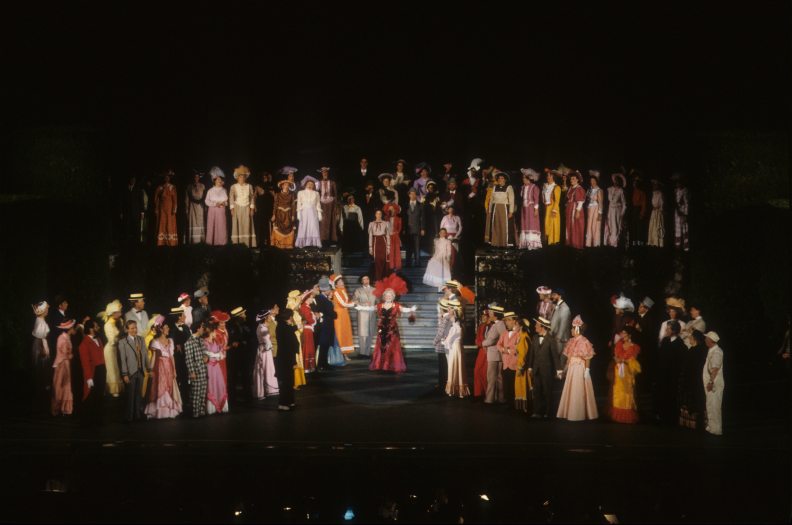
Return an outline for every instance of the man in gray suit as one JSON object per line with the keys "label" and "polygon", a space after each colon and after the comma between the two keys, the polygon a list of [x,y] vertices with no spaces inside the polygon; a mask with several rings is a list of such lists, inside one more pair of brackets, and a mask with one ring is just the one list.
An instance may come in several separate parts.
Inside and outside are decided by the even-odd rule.
{"label": "man in gray suit", "polygon": [[424,227],[424,219],[423,206],[417,199],[417,191],[412,187],[408,193],[408,201],[404,206],[404,212],[407,226],[406,231],[408,237],[406,246],[407,266],[420,266],[420,243],[421,237],[425,234]]}
{"label": "man in gray suit", "polygon": [[124,316],[125,321],[135,320],[137,324],[139,333],[143,334],[148,327],[149,318],[147,312],[144,310],[145,306],[145,298],[143,293],[134,293],[129,295],[129,300],[132,304],[132,307]]}
{"label": "man in gray suit", "polygon": [[142,392],[142,387],[144,379],[144,371],[151,371],[144,339],[138,335],[138,323],[133,319],[126,321],[126,329],[127,335],[118,341],[118,358],[121,375],[125,384],[126,396],[126,421],[130,422],[137,419],[144,419],[144,400]]}
{"label": "man in gray suit", "polygon": [[504,311],[503,307],[491,305],[489,310],[493,322],[486,333],[481,346],[487,350],[487,385],[485,399],[485,403],[490,404],[494,403],[496,400],[500,403],[505,403],[505,397],[503,387],[502,364],[501,356],[497,346],[497,343],[501,335],[507,330],[503,319]]}
{"label": "man in gray suit", "polygon": [[556,340],[557,344],[557,352],[561,360],[561,365],[565,364],[566,357],[562,355],[563,350],[570,337],[571,323],[571,313],[568,305],[564,299],[565,291],[561,288],[552,291],[551,298],[555,304],[555,308],[551,322],[550,333]]}
{"label": "man in gray suit", "polygon": [[549,332],[551,323],[544,318],[540,317],[535,320],[535,329],[536,333],[533,337],[531,347],[527,361],[528,373],[533,382],[533,405],[534,409],[533,418],[548,418],[552,405],[553,377],[560,379],[563,372],[560,361],[557,341]]}

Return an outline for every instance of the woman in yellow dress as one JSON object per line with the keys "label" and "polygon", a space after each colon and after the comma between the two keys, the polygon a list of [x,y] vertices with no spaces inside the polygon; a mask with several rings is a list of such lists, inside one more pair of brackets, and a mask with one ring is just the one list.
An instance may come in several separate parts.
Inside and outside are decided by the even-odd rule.
{"label": "woman in yellow dress", "polygon": [[119,300],[115,300],[107,305],[103,316],[104,322],[104,331],[107,342],[104,347],[104,355],[106,371],[106,384],[107,392],[114,397],[119,397],[123,389],[123,385],[120,374],[117,353],[117,345],[119,337],[123,329],[123,325],[121,320],[122,312],[122,306]]}
{"label": "woman in yellow dress", "polygon": [[555,176],[556,172],[546,168],[546,182],[543,186],[542,193],[543,200],[545,207],[545,233],[547,240],[547,245],[556,244],[560,242],[561,218],[559,203],[561,198],[561,188],[555,183]]}
{"label": "woman in yellow dress", "polygon": [[607,376],[612,380],[612,387],[610,413],[610,417],[613,421],[623,423],[638,423],[637,405],[635,399],[635,376],[641,372],[641,367],[636,357],[640,352],[640,347],[632,341],[636,333],[634,329],[628,326],[621,331],[621,338],[616,344],[614,350],[614,358]]}
{"label": "woman in yellow dress", "polygon": [[302,345],[303,321],[302,317],[299,313],[299,307],[304,294],[298,290],[291,290],[287,297],[286,308],[293,310],[293,317],[294,323],[297,328],[295,335],[297,339],[298,351],[294,368],[294,389],[297,390],[302,386],[307,384],[305,372]]}
{"label": "woman in yellow dress", "polygon": [[354,345],[351,321],[349,313],[349,309],[355,307],[356,303],[350,300],[342,275],[332,275],[330,279],[331,285],[334,289],[333,298],[333,303],[336,316],[334,323],[335,332],[341,352],[346,356],[350,354],[354,351]]}
{"label": "woman in yellow dress", "polygon": [[530,350],[530,319],[522,319],[521,333],[516,346],[518,357],[517,369],[515,377],[515,408],[528,414],[529,410],[528,391],[530,387],[529,383],[530,378],[526,371],[528,354]]}

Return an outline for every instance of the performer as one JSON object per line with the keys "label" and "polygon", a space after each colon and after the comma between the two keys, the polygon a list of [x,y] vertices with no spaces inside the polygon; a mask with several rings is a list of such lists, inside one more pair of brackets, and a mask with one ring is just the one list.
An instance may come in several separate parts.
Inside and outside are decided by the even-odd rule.
{"label": "performer", "polygon": [[705,430],[711,434],[718,435],[722,435],[722,402],[725,385],[723,373],[723,352],[719,345],[719,335],[715,332],[711,331],[706,334],[705,341],[708,351],[702,376],[706,392],[706,413],[707,421]]}
{"label": "performer", "polygon": [[255,210],[255,198],[253,186],[247,182],[250,175],[250,169],[243,164],[234,169],[234,177],[237,182],[230,187],[229,194],[229,207],[232,218],[232,225],[231,244],[243,244],[249,247],[256,248],[257,242],[253,224],[253,218]]}
{"label": "performer", "polygon": [[228,395],[225,376],[220,363],[226,359],[225,341],[221,332],[218,331],[219,323],[213,320],[209,326],[210,332],[206,342],[205,356],[209,359],[206,362],[207,376],[206,414],[211,415],[217,413],[227,413],[229,408],[228,405]]}
{"label": "performer", "polygon": [[264,171],[259,176],[259,178],[254,185],[255,204],[254,217],[254,229],[257,236],[258,247],[270,245],[270,236],[271,224],[270,220],[272,216],[274,207],[274,192],[271,173]]}
{"label": "performer", "polygon": [[439,237],[435,239],[433,255],[427,266],[426,270],[423,277],[423,283],[427,285],[436,287],[441,291],[447,281],[449,281],[452,277],[450,264],[453,247],[450,241],[447,237],[447,231],[442,227],[439,232]]}
{"label": "performer", "polygon": [[636,378],[641,372],[641,367],[637,359],[641,349],[634,341],[635,331],[632,327],[624,327],[621,332],[619,341],[614,346],[614,359],[610,366],[608,375],[612,382],[611,399],[609,410],[611,419],[616,422],[625,423],[637,423],[638,417],[635,389]]}
{"label": "performer", "polygon": [[599,180],[600,172],[596,170],[589,170],[590,182],[590,187],[586,194],[588,205],[586,211],[586,228],[585,243],[586,247],[597,247],[601,245],[602,225],[602,217],[604,205],[603,192],[599,185]]}
{"label": "performer", "polygon": [[185,191],[185,212],[187,220],[187,231],[186,238],[188,243],[193,244],[204,243],[206,234],[204,222],[205,210],[204,202],[206,189],[204,184],[201,181],[202,174],[196,171],[194,174],[192,183],[188,185]]}
{"label": "performer", "polygon": [[550,320],[552,320],[555,309],[555,304],[551,297],[552,290],[546,286],[541,285],[536,289],[539,299],[536,310],[538,316]]}
{"label": "performer", "polygon": [[352,334],[352,327],[348,309],[356,307],[356,303],[350,300],[342,275],[331,275],[330,280],[331,286],[334,290],[332,296],[334,308],[336,315],[334,323],[335,335],[342,353],[346,356],[350,354],[354,351],[354,344]]}
{"label": "performer", "polygon": [[76,325],[75,320],[71,319],[65,321],[57,326],[62,332],[58,337],[56,347],[56,356],[52,366],[54,370],[52,385],[53,398],[51,404],[51,412],[53,416],[64,415],[71,415],[73,410],[73,395],[71,381],[71,360],[73,356],[71,337],[76,333],[75,327]]}
{"label": "performer", "polygon": [[521,333],[520,327],[521,323],[514,312],[508,312],[504,314],[504,322],[506,329],[501,335],[497,343],[497,348],[500,354],[503,370],[503,382],[504,398],[507,404],[515,404],[515,383],[516,373],[518,366],[518,355],[516,347],[518,341]]}
{"label": "performer", "polygon": [[425,197],[429,191],[426,185],[430,182],[431,166],[425,162],[422,162],[415,166],[415,172],[419,177],[413,182],[413,187],[418,193],[419,198]]}
{"label": "performer", "polygon": [[535,334],[532,339],[531,348],[527,362],[529,381],[534,382],[533,397],[534,406],[532,418],[548,418],[552,404],[553,378],[561,379],[563,372],[560,362],[556,339],[549,334],[550,322],[540,317],[535,320]]}
{"label": "performer", "polygon": [[[291,184],[288,178],[278,182],[279,192],[275,194],[273,215],[271,220],[273,224],[271,235],[273,246],[283,249],[293,249],[295,233],[296,203],[295,195],[291,191]],[[287,173],[292,175],[296,172],[296,168],[286,167],[281,169],[281,173],[288,168]]]}
{"label": "performer", "polygon": [[153,370],[153,378],[148,397],[149,401],[145,409],[146,416],[150,419],[157,419],[174,418],[182,412],[182,401],[178,386],[174,360],[175,346],[173,339],[169,337],[170,329],[163,316],[158,316],[157,320],[154,325],[155,329],[155,337],[150,346],[155,355]]}
{"label": "performer", "polygon": [[701,383],[701,374],[706,362],[707,349],[705,341],[705,333],[694,329],[684,341],[688,348],[684,355],[681,369],[679,407],[679,424],[690,429],[702,429],[705,410],[705,391]]}
{"label": "performer", "polygon": [[180,322],[189,328],[193,322],[193,316],[192,314],[193,308],[191,304],[192,297],[188,293],[184,292],[178,296],[177,301],[180,305],[175,309],[171,308],[171,314],[176,315],[182,314],[185,318]]}
{"label": "performer", "polygon": [[670,425],[676,424],[678,420],[678,392],[681,364],[687,349],[679,336],[681,331],[680,324],[674,321],[667,323],[666,334],[661,343],[658,351],[657,388],[653,402],[653,406],[657,409],[661,422]]}
{"label": "performer", "polygon": [[496,183],[493,188],[489,203],[485,231],[485,241],[495,247],[514,247],[513,228],[512,220],[515,206],[515,201],[513,189],[508,183],[508,175],[504,172],[498,172],[496,176]]}
{"label": "performer", "polygon": [[567,192],[566,209],[566,244],[577,249],[581,249],[584,247],[585,225],[585,218],[583,207],[585,202],[586,192],[580,184],[581,180],[581,173],[574,171],[569,176],[571,186]]}
{"label": "performer", "polygon": [[424,218],[423,205],[417,200],[417,192],[413,187],[408,192],[408,201],[405,205],[404,213],[407,226],[406,230],[407,236],[406,254],[407,258],[407,266],[420,266],[420,260],[421,238],[424,234]]}
{"label": "performer", "polygon": [[183,306],[171,308],[170,315],[172,321],[170,331],[174,344],[173,358],[175,369],[175,376],[180,398],[182,403],[183,411],[187,412],[187,403],[189,403],[189,372],[187,368],[185,354],[185,345],[192,335],[190,328],[186,323],[185,314]]}
{"label": "performer", "polygon": [[50,403],[51,377],[51,354],[48,339],[50,329],[46,321],[49,310],[49,305],[45,300],[31,306],[36,317],[32,333],[33,339],[31,354],[31,362],[36,401],[35,405],[36,411],[44,410],[45,402]]}
{"label": "performer", "polygon": [[388,259],[388,267],[392,270],[398,270],[402,268],[401,255],[401,242],[400,237],[402,226],[402,220],[400,216],[401,208],[397,203],[391,202],[384,205],[382,211],[384,216],[389,224],[389,241],[390,245]]}
{"label": "performer", "polygon": [[298,231],[295,247],[299,248],[303,248],[311,246],[321,248],[322,246],[320,234],[320,221],[322,221],[322,207],[320,204],[320,195],[315,189],[317,180],[310,175],[303,178],[301,184],[304,189],[297,193],[297,209]]}
{"label": "performer", "polygon": [[378,336],[376,340],[374,353],[368,369],[373,370],[380,370],[401,373],[407,370],[402,351],[399,331],[398,320],[402,312],[414,312],[417,307],[404,308],[396,301],[397,295],[407,293],[406,283],[394,273],[390,276],[376,283],[374,294],[378,297],[382,296],[382,302],[377,306],[378,324]]}
{"label": "performer", "polygon": [[624,190],[626,183],[623,173],[615,173],[611,175],[612,184],[608,189],[608,211],[607,222],[605,226],[605,241],[608,246],[614,247],[618,247],[622,236],[623,226],[623,220],[626,210],[626,204]]}
{"label": "performer", "polygon": [[124,187],[121,205],[121,219],[123,226],[124,240],[132,245],[144,242],[146,227],[146,214],[148,210],[148,197],[144,189],[142,184],[138,183],[137,179],[134,175],[129,177],[127,185]]}
{"label": "performer", "polygon": [[451,397],[457,396],[461,399],[470,396],[470,389],[466,382],[466,372],[464,364],[464,358],[462,340],[463,340],[462,329],[460,322],[462,315],[462,305],[457,301],[448,301],[449,328],[448,333],[442,342],[447,354],[448,364],[447,382],[445,388],[446,394]]}
{"label": "performer", "polygon": [[424,242],[430,245],[432,241],[437,235],[442,214],[441,202],[437,190],[437,186],[434,181],[430,180],[426,183],[426,194],[421,197],[419,192],[419,201],[421,202],[424,213],[424,219],[423,221],[425,234],[424,237]]}
{"label": "performer", "polygon": [[279,315],[276,333],[279,346],[279,350],[276,362],[279,396],[279,404],[278,409],[282,411],[288,411],[295,407],[294,369],[299,351],[298,340],[295,333],[297,329],[294,323],[293,311],[286,308]]}
{"label": "performer", "polygon": [[193,316],[193,321],[191,325],[192,328],[199,326],[201,322],[209,320],[211,309],[209,302],[209,290],[202,288],[195,291],[193,295],[198,302],[198,306],[195,307],[192,312]]}
{"label": "performer", "polygon": [[208,245],[223,246],[227,244],[227,222],[226,211],[229,201],[229,197],[224,187],[225,175],[219,167],[215,166],[210,171],[213,187],[208,190],[204,201],[207,208],[207,219],[206,242]]}
{"label": "performer", "polygon": [[380,202],[384,205],[391,203],[399,204],[399,195],[393,184],[393,175],[389,173],[381,173],[378,177],[382,186],[379,190],[379,194]]}
{"label": "performer", "polygon": [[318,371],[330,370],[330,366],[328,360],[331,348],[334,344],[336,339],[335,334],[335,324],[336,312],[331,299],[333,295],[333,291],[328,277],[322,277],[318,284],[320,292],[316,299],[316,310],[319,320],[317,326],[316,334],[318,339],[317,343],[318,351]]}
{"label": "performer", "polygon": [[189,374],[190,396],[190,403],[192,410],[192,417],[195,418],[201,417],[206,415],[207,403],[207,388],[208,384],[207,365],[209,359],[207,354],[208,348],[206,344],[206,340],[209,336],[208,320],[195,325],[196,330],[192,336],[185,344],[185,359]]}
{"label": "performer", "polygon": [[527,367],[528,357],[530,350],[531,337],[530,332],[530,319],[522,319],[522,323],[519,323],[520,333],[516,346],[517,356],[517,368],[515,376],[515,384],[514,388],[515,394],[515,409],[520,410],[525,413],[529,411],[528,391],[532,389],[532,385],[529,385],[529,377],[527,373]]}
{"label": "performer", "polygon": [[[465,215],[465,210],[466,196],[457,186],[457,179],[452,176],[446,179],[444,175],[444,179],[447,183],[447,190],[441,195],[441,207],[446,208],[452,204],[456,213],[460,216]],[[450,166],[447,162],[443,167]]]}
{"label": "performer", "polygon": [[230,402],[243,402],[252,398],[251,387],[252,368],[255,360],[255,348],[258,342],[248,324],[246,309],[240,306],[231,310],[230,314],[231,318],[228,330],[229,352],[227,356],[228,376],[228,389]]}
{"label": "performer", "polygon": [[667,331],[668,325],[672,322],[678,323],[680,327],[680,334],[688,328],[686,324],[682,319],[685,308],[685,303],[684,299],[673,297],[668,297],[666,300],[666,312],[669,318],[661,323],[658,338],[658,346],[667,335]]}
{"label": "performer", "polygon": [[272,314],[272,310],[266,310],[259,313],[256,317],[257,328],[256,333],[258,344],[253,376],[253,392],[257,400],[263,400],[268,396],[279,395],[279,390],[278,383],[276,377],[275,364],[272,353],[272,335],[268,327],[268,321]]}
{"label": "performer", "polygon": [[406,166],[406,161],[403,159],[399,159],[396,163],[391,186],[397,193],[399,197],[399,202],[404,202],[406,199],[406,193],[409,188],[412,187],[412,181],[405,170]]}
{"label": "performer", "polygon": [[356,307],[358,319],[359,355],[365,357],[371,357],[371,351],[372,337],[376,337],[376,320],[375,307],[378,299],[374,296],[374,290],[370,283],[370,276],[364,275],[359,278],[360,287],[355,290],[353,298]]}
{"label": "performer", "polygon": [[157,215],[158,231],[157,246],[177,246],[178,240],[176,218],[178,198],[175,186],[170,182],[175,173],[172,169],[168,169],[163,174],[163,184],[156,189],[154,197],[155,211]]}
{"label": "performer", "polygon": [[646,244],[647,234],[647,225],[646,220],[648,212],[648,201],[646,192],[642,188],[642,183],[640,175],[636,172],[632,172],[632,185],[630,217],[629,237],[631,246],[642,246]]}
{"label": "performer", "polygon": [[[143,384],[144,380],[144,372],[151,373],[151,364],[143,337],[138,335],[138,323],[131,319],[125,322],[126,336],[118,340],[118,359],[121,376],[125,385],[126,399],[126,408],[125,417],[127,422],[141,419],[145,419],[144,412]],[[107,354],[104,358],[107,362]]]}
{"label": "performer", "polygon": [[455,205],[453,202],[446,205],[446,214],[440,222],[440,229],[445,229],[447,233],[447,237],[450,242],[452,247],[449,264],[452,274],[455,273],[456,262],[458,258],[463,227],[461,218],[455,214]]}
{"label": "performer", "polygon": [[143,293],[133,293],[129,295],[128,301],[132,304],[132,308],[128,310],[124,317],[125,321],[133,320],[137,322],[139,331],[147,330],[149,327],[149,317],[145,309],[145,298]]}
{"label": "performer", "polygon": [[[228,390],[227,352],[231,349],[228,345],[229,341],[227,327],[226,323],[230,320],[230,315],[220,310],[213,310],[210,314],[209,320],[213,325],[213,332],[215,337],[215,341],[219,346],[223,353],[222,357],[219,361],[219,367],[222,373],[225,386],[226,394]],[[211,374],[210,379],[211,382]]]}
{"label": "performer", "polygon": [[122,383],[119,367],[118,354],[118,340],[121,333],[125,328],[121,320],[122,312],[122,306],[119,300],[115,300],[107,305],[103,317],[104,323],[105,345],[103,350],[106,369],[106,382],[107,392],[113,397],[119,397],[124,387],[124,383]]}
{"label": "performer", "polygon": [[662,183],[658,180],[653,178],[652,183],[653,190],[651,202],[652,206],[652,210],[649,222],[648,241],[647,245],[662,248],[664,244],[665,229],[664,228],[664,199],[662,191]]}
{"label": "performer", "polygon": [[340,213],[338,209],[336,182],[329,179],[330,171],[330,167],[323,167],[317,170],[322,175],[319,183],[321,210],[322,210],[321,235],[321,242],[335,245],[338,239],[337,232]]}
{"label": "performer", "polygon": [[343,208],[343,220],[340,224],[342,235],[342,246],[344,253],[351,253],[356,252],[362,249],[363,243],[364,221],[362,209],[355,204],[355,197],[349,194],[346,199],[347,204]]}
{"label": "performer", "polygon": [[388,273],[388,260],[390,252],[390,223],[382,220],[382,211],[378,210],[375,213],[375,219],[369,225],[368,233],[369,241],[369,253],[372,257],[374,261],[374,267],[375,279],[379,280],[384,278]]}
{"label": "performer", "polygon": [[[555,307],[551,321],[551,335],[556,339],[557,343],[556,349],[560,354],[565,346],[570,337],[571,319],[571,313],[569,307],[564,298],[565,292],[562,288],[557,288],[551,292],[551,299],[554,301]],[[563,365],[566,361],[566,356],[560,358]]]}
{"label": "performer", "polygon": [[367,232],[369,223],[374,220],[375,211],[378,209],[380,205],[379,196],[374,193],[374,182],[366,182],[364,190],[364,194],[360,205],[363,215],[364,223],[363,232]]}
{"label": "performer", "polygon": [[520,233],[518,244],[518,248],[532,250],[542,248],[541,236],[540,232],[539,203],[540,190],[536,183],[539,178],[539,173],[532,169],[521,169],[523,176],[523,185],[520,192],[521,204],[521,210]]}
{"label": "performer", "polygon": [[[435,388],[447,390],[449,377],[448,354],[449,348],[444,344],[453,323],[452,315],[449,312],[449,301],[443,298],[438,303],[438,309],[440,313],[436,334],[433,342],[438,360],[438,382]],[[458,301],[453,302],[458,303]]]}
{"label": "performer", "polygon": [[565,380],[557,414],[557,418],[572,421],[581,421],[599,418],[590,373],[590,362],[595,354],[592,344],[583,334],[584,324],[579,314],[572,322],[571,338],[566,345],[563,352],[567,359],[565,370]]}
{"label": "performer", "polygon": [[102,344],[98,337],[99,326],[93,319],[89,319],[84,322],[84,336],[79,346],[80,361],[83,371],[82,417],[81,423],[85,426],[100,424],[102,420],[102,403],[105,391],[106,371]]}
{"label": "performer", "polygon": [[499,340],[501,335],[507,331],[506,326],[503,320],[504,310],[501,306],[490,306],[490,310],[492,317],[492,323],[481,345],[487,350],[487,371],[485,403],[490,404],[496,402],[505,403],[502,370],[501,354],[497,346]]}
{"label": "performer", "polygon": [[545,208],[545,233],[547,245],[559,244],[560,240],[560,233],[561,229],[560,222],[560,210],[561,190],[555,181],[556,172],[546,168],[546,182],[543,186],[542,196]]}
{"label": "performer", "polygon": [[302,367],[305,374],[313,373],[316,369],[316,340],[314,332],[317,323],[313,308],[315,304],[314,298],[319,292],[318,286],[314,286],[313,288],[306,291],[299,298],[297,310],[301,319],[300,326],[302,327],[300,345],[302,357]]}
{"label": "performer", "polygon": [[473,397],[484,397],[487,387],[487,349],[482,345],[488,331],[492,324],[494,317],[491,313],[488,306],[483,310],[479,324],[477,329],[477,333],[475,342],[478,349],[478,352],[474,368],[474,388]]}
{"label": "performer", "polygon": [[689,251],[688,226],[689,198],[689,193],[682,175],[678,174],[673,174],[671,178],[675,183],[675,204],[674,213],[675,235],[675,247],[684,251]]}

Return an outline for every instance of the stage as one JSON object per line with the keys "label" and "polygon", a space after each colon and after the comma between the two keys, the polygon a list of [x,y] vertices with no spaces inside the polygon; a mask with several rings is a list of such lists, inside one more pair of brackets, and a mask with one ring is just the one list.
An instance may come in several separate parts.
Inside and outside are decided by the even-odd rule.
{"label": "stage", "polygon": [[[229,414],[204,418],[122,423],[122,400],[107,399],[105,425],[93,430],[81,428],[75,419],[44,416],[5,419],[0,436],[3,463],[10,466],[3,480],[5,521],[136,521],[317,522],[342,521],[350,509],[356,522],[386,521],[395,508],[399,521],[446,522],[464,518],[465,522],[504,521],[603,522],[603,514],[615,514],[621,522],[711,522],[784,521],[788,519],[790,486],[789,430],[783,413],[756,410],[755,384],[744,389],[721,437],[652,424],[620,425],[601,420],[583,423],[532,419],[505,406],[488,406],[470,399],[453,399],[434,390],[436,359],[432,352],[407,352],[408,372],[400,376],[368,371],[366,360],[355,360],[342,369],[315,376],[297,394],[297,410],[287,413],[277,412],[277,398],[234,407]],[[779,388],[780,384],[761,385],[764,392]],[[604,406],[604,392],[598,392],[600,408]]]}

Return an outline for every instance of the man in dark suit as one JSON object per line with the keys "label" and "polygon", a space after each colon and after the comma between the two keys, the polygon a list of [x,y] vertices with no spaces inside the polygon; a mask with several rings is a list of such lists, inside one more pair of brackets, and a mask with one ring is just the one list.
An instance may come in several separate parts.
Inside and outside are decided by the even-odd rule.
{"label": "man in dark suit", "polygon": [[378,194],[374,189],[374,183],[371,181],[366,181],[364,194],[363,194],[358,203],[363,213],[364,225],[364,233],[368,236],[368,226],[370,222],[374,220],[376,210],[381,208],[381,202]]}
{"label": "man in dark suit", "polygon": [[420,266],[420,247],[421,237],[425,234],[424,227],[424,214],[422,205],[417,199],[417,191],[412,187],[408,192],[408,201],[404,206],[404,221],[406,225],[406,229],[407,240],[406,244],[407,266]]}
{"label": "man in dark suit", "polygon": [[68,300],[63,296],[60,295],[55,298],[54,304],[57,308],[50,313],[49,326],[53,327],[50,333],[49,340],[50,349],[55,349],[57,346],[57,340],[64,330],[57,327],[62,324],[67,320],[66,313],[68,306]]}
{"label": "man in dark suit", "polygon": [[208,298],[209,294],[208,290],[202,288],[194,292],[194,296],[198,303],[192,310],[192,327],[199,327],[203,321],[207,321],[209,319],[211,311]]}
{"label": "man in dark suit", "polygon": [[148,198],[142,185],[138,184],[135,176],[131,176],[122,193],[120,218],[122,223],[123,237],[126,242],[131,244],[143,242],[143,237],[145,225],[146,212],[148,207]]}
{"label": "man in dark suit", "polygon": [[557,340],[549,333],[550,327],[550,322],[540,316],[535,321],[535,327],[536,333],[533,338],[528,358],[528,373],[533,382],[533,394],[534,418],[549,417],[552,406],[553,378],[560,379],[563,372],[560,361]]}
{"label": "man in dark suit", "polygon": [[125,418],[127,422],[144,418],[144,398],[142,392],[142,387],[144,379],[144,371],[151,372],[151,364],[148,359],[148,354],[143,337],[139,336],[139,328],[135,320],[126,320],[126,337],[120,339],[118,343],[118,355],[119,367],[125,387],[126,397],[126,407]]}
{"label": "man in dark suit", "polygon": [[448,180],[447,189],[441,196],[441,202],[446,204],[453,202],[455,211],[459,216],[464,216],[464,207],[467,199],[463,191],[459,190],[456,179],[452,177]]}
{"label": "man in dark suit", "polygon": [[246,317],[246,310],[240,306],[231,311],[232,320],[228,325],[230,351],[227,353],[228,379],[228,387],[229,399],[245,402],[251,399],[251,393],[254,358],[251,360],[251,354],[254,347],[252,343],[251,330]]}
{"label": "man in dark suit", "polygon": [[187,367],[184,347],[186,343],[192,335],[190,328],[185,323],[184,306],[179,306],[170,310],[171,317],[174,319],[171,325],[170,335],[174,342],[174,361],[177,383],[185,409],[184,413],[190,413],[187,406],[189,403],[189,385],[188,380],[189,372]]}
{"label": "man in dark suit", "polygon": [[329,351],[334,342],[335,338],[334,321],[337,315],[330,297],[332,297],[333,292],[328,277],[322,277],[319,281],[320,294],[315,298],[316,312],[320,314],[315,330],[317,338],[317,345],[319,350],[318,369],[322,371],[331,369],[328,363],[328,357]]}

